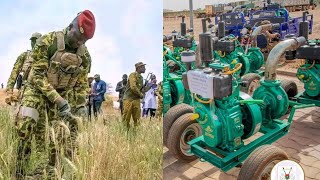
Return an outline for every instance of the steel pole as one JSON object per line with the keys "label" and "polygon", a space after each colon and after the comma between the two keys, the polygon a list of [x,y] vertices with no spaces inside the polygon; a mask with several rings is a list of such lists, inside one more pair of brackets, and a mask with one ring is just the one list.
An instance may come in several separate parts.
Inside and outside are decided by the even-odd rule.
{"label": "steel pole", "polygon": [[194,28],[192,27],[194,27],[193,24],[193,1],[191,0],[189,0],[189,7],[190,11],[189,9],[190,15],[190,28],[192,28],[193,30],[192,35],[194,32]]}

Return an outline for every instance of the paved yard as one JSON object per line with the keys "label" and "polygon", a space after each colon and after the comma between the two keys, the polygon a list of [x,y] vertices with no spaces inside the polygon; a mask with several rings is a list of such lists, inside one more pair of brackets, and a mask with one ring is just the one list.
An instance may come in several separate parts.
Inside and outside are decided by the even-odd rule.
{"label": "paved yard", "polygon": [[[320,107],[314,107],[305,109],[297,110],[290,131],[288,135],[277,141],[274,144],[287,152],[291,160],[298,162],[304,170],[306,179],[320,180]],[[164,172],[163,178],[166,180],[176,179],[174,180],[187,180],[192,179],[199,180],[216,179],[231,180],[236,179],[240,170],[239,168],[235,168],[225,173],[207,162],[201,162],[197,160],[190,163],[184,163],[176,160],[170,153],[166,147],[164,147],[164,162],[163,164]],[[279,79],[293,79],[298,83],[299,81],[295,78],[278,75]],[[302,88],[302,84],[298,84],[300,92]]]}

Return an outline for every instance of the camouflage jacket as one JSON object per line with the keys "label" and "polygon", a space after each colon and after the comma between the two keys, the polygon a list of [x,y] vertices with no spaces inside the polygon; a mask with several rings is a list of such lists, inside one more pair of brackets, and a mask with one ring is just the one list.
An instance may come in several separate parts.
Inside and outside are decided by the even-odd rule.
{"label": "camouflage jacket", "polygon": [[[57,50],[57,35],[55,32],[51,32],[38,39],[34,47],[32,52],[32,56],[34,59],[28,81],[33,88],[37,90],[45,96],[52,102],[55,103],[57,99],[61,98],[61,95],[53,87],[48,81],[47,75],[47,71],[49,68],[51,58]],[[86,47],[83,56],[81,56],[82,62],[81,66],[86,70],[78,75],[79,77],[75,85],[72,90],[70,90],[73,97],[72,101],[79,107],[81,106],[85,106],[88,87],[87,76],[90,71],[91,65],[91,57]],[[65,52],[75,53],[78,49],[71,49],[66,43]],[[64,93],[69,93],[67,92],[61,92]]]}
{"label": "camouflage jacket", "polygon": [[143,93],[143,77],[138,72],[134,72],[130,74],[128,80],[125,90],[123,98],[123,100],[127,99],[134,100],[142,99],[144,94]]}
{"label": "camouflage jacket", "polygon": [[160,82],[157,87],[156,95],[157,95],[160,102],[162,102],[163,98],[163,93],[162,95],[163,91],[162,82]]}
{"label": "camouflage jacket", "polygon": [[31,51],[27,51],[22,53],[18,56],[18,57],[14,65],[8,80],[7,83],[6,91],[13,91],[14,86],[16,82],[18,76],[21,70],[26,58],[30,52]]}

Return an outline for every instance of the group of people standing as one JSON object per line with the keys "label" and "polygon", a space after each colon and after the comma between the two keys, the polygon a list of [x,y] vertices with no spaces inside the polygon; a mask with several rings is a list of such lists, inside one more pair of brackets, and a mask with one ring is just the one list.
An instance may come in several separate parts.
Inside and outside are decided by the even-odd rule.
{"label": "group of people standing", "polygon": [[[161,84],[157,84],[156,76],[152,74],[150,77],[150,80],[144,80],[141,74],[146,72],[145,65],[142,61],[135,64],[136,71],[130,74],[128,79],[127,73],[122,76],[122,81],[118,82],[116,88],[116,92],[119,92],[119,97],[120,109],[122,116],[123,120],[126,124],[128,128],[130,124],[130,119],[132,115],[132,117],[135,125],[137,125],[139,120],[142,116],[146,117],[150,111],[150,117],[154,117],[156,114],[156,110],[158,109],[157,117],[160,117],[162,114],[162,88],[160,88]],[[157,104],[156,97],[158,95],[158,102]]]}
{"label": "group of people standing", "polygon": [[[146,116],[150,115],[150,117],[155,117],[158,104],[156,98],[157,100],[158,92],[158,86],[157,82],[156,77],[153,73],[150,77],[150,80],[145,82],[144,86],[151,88],[146,92],[145,93],[143,99],[141,100],[142,104],[142,109],[143,109],[142,113],[142,117],[148,117]],[[124,74],[122,77],[122,81],[118,82],[116,88],[116,92],[119,92],[119,97],[118,101],[120,105],[119,107],[122,115],[123,113],[123,99],[125,88],[127,84],[128,80],[128,78],[127,74]]]}
{"label": "group of people standing", "polygon": [[[135,123],[140,117],[146,117],[150,114],[150,118],[155,116],[160,117],[162,113],[155,110],[162,111],[162,92],[159,86],[162,84],[157,84],[156,76],[152,73],[149,80],[143,80],[141,73],[144,73],[145,69],[145,64],[140,62],[135,65],[137,70],[133,73],[129,75],[132,77],[128,79],[128,75],[123,73],[122,80],[117,83],[116,90],[119,94],[119,100],[118,98],[120,112],[123,117],[124,121],[130,121],[127,116],[132,112],[133,119]],[[91,120],[92,116],[92,111],[95,118],[97,118],[98,114],[102,114],[102,110],[101,106],[105,98],[105,94],[108,88],[106,83],[101,79],[99,74],[97,74],[93,77],[88,77],[89,93],[87,99],[88,115],[88,119]],[[124,108],[124,100],[127,99],[128,101],[126,108]],[[129,102],[135,100],[139,100],[139,106],[137,102],[133,104]],[[132,109],[138,109],[138,107],[143,110],[138,111]],[[131,108],[132,105],[137,108]],[[158,103],[157,100],[157,95],[158,97]],[[138,98],[137,93],[139,96]],[[142,80],[142,82],[139,81]],[[130,106],[127,105],[130,104]]]}

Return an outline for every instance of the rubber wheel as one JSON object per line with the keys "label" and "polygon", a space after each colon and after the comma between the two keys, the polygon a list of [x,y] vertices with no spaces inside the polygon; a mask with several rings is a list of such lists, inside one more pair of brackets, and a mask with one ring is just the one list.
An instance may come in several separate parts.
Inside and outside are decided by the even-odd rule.
{"label": "rubber wheel", "polygon": [[[281,86],[285,91],[288,96],[289,100],[296,95],[297,95],[298,91],[298,90],[297,86],[295,82],[291,80],[282,80],[280,86],[281,84]],[[292,108],[290,105],[286,113],[284,114],[289,114],[291,112]]]}
{"label": "rubber wheel", "polygon": [[291,80],[282,80],[280,86],[281,84],[281,86],[285,91],[289,98],[291,98],[297,95],[298,91],[298,90],[297,86],[295,82]]}
{"label": "rubber wheel", "polygon": [[173,124],[170,130],[168,138],[168,146],[167,146],[169,150],[174,156],[176,158],[182,161],[189,162],[193,161],[193,160],[197,159],[197,157],[189,152],[190,148],[190,146],[186,143],[193,139],[201,135],[202,134],[202,130],[200,125],[199,125],[197,121],[193,120],[191,120],[192,113],[187,113],[178,118]]}
{"label": "rubber wheel", "polygon": [[244,81],[248,82],[247,87],[241,87],[240,89],[241,91],[246,93],[250,95],[251,97],[255,89],[260,86],[260,81],[261,77],[257,74],[253,73],[249,73],[247,74],[243,76],[242,76],[241,80]]}
{"label": "rubber wheel", "polygon": [[242,166],[238,178],[238,180],[265,180],[270,179],[271,173],[272,168],[276,165],[276,163],[281,161],[284,160],[288,160],[288,155],[281,149],[275,146],[271,145],[263,145],[253,151],[246,160]]}
{"label": "rubber wheel", "polygon": [[171,127],[174,122],[181,116],[187,113],[192,113],[193,111],[193,107],[189,105],[183,103],[174,106],[167,111],[168,112],[164,115],[163,122],[163,143],[166,147],[167,143],[167,140],[169,133]]}

